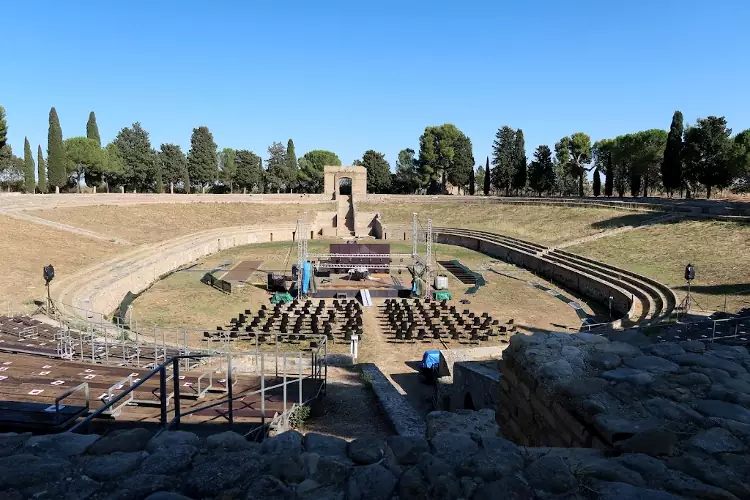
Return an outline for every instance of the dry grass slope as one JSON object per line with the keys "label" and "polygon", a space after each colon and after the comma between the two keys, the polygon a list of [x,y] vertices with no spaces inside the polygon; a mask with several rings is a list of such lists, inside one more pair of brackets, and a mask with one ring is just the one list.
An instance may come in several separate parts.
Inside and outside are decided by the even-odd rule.
{"label": "dry grass slope", "polygon": [[0,314],[6,314],[9,307],[13,312],[28,309],[30,300],[45,297],[44,282],[41,271],[45,265],[52,263],[58,276],[69,274],[95,262],[100,261],[123,249],[120,245],[104,241],[73,235],[69,232],[25,221],[17,220],[0,215],[0,280]]}
{"label": "dry grass slope", "polygon": [[210,203],[172,204],[164,203],[121,206],[103,205],[84,207],[66,207],[29,211],[29,214],[45,219],[87,229],[105,235],[116,236],[137,244],[159,241],[210,228],[248,225],[256,225],[293,222],[300,218],[304,211],[309,211],[311,220],[316,211],[332,209],[330,204],[261,204],[239,203]]}
{"label": "dry grass slope", "polygon": [[693,288],[698,303],[706,309],[723,310],[726,295],[728,311],[735,311],[742,307],[750,307],[750,224],[719,221],[686,220],[678,222],[652,226],[634,231],[597,240],[593,242],[568,248],[571,252],[619,266],[651,277],[668,285],[677,291],[679,297],[683,297],[685,292],[683,276],[685,266],[689,261],[696,267],[697,275]]}
{"label": "dry grass slope", "polygon": [[480,229],[512,236],[545,245],[552,245],[597,233],[625,225],[640,223],[658,215],[650,213],[636,213],[600,208],[580,208],[548,206],[528,206],[485,203],[477,204],[462,202],[448,202],[444,203],[383,204],[375,203],[364,203],[358,206],[360,211],[380,212],[386,224],[411,224],[412,213],[417,211],[421,219],[432,218],[434,224],[438,226]]}

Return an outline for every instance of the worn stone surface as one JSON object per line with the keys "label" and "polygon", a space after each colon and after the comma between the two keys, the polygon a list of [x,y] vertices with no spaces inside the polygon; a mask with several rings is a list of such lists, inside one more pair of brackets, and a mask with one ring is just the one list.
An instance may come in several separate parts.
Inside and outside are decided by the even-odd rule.
{"label": "worn stone surface", "polygon": [[104,436],[92,444],[87,451],[89,454],[98,455],[110,454],[116,452],[135,452],[144,450],[152,436],[151,432],[143,428],[125,430],[118,430]]}
{"label": "worn stone surface", "polygon": [[153,452],[160,448],[170,447],[180,445],[187,445],[196,446],[199,442],[199,438],[193,433],[182,431],[166,431],[158,434],[148,441],[146,449],[150,452]]}
{"label": "worn stone surface", "polygon": [[710,454],[743,452],[748,448],[745,444],[734,436],[728,430],[718,427],[714,427],[696,435],[687,441],[687,446],[691,447]]}
{"label": "worn stone surface", "polygon": [[61,457],[70,457],[82,454],[96,441],[100,438],[98,435],[84,435],[72,433],[60,433],[62,434],[43,435],[30,437],[25,443],[23,449],[28,453],[39,455]]}
{"label": "worn stone surface", "polygon": [[495,417],[495,412],[492,410],[485,409],[474,412],[470,411],[461,411],[454,413],[439,411],[435,411],[428,414],[426,419],[427,429],[426,438],[431,439],[439,433],[446,431],[456,434],[460,434],[472,436],[497,436],[499,429]]}
{"label": "worn stone surface", "polygon": [[116,452],[109,455],[102,455],[96,456],[87,461],[84,468],[84,473],[88,476],[99,481],[110,481],[118,478],[135,470],[146,457],[147,453],[139,452],[126,453],[122,452]]}
{"label": "worn stone surface", "polygon": [[358,438],[347,444],[347,455],[355,464],[362,465],[368,465],[379,461],[385,457],[387,446],[385,442],[381,439],[373,437]]}
{"label": "worn stone surface", "polygon": [[[37,445],[29,447],[30,436],[8,434],[0,436],[12,448],[7,457],[0,457],[0,499],[143,499],[166,500],[205,499],[301,499],[318,500],[379,499],[490,499],[501,498],[574,500],[591,498],[642,499],[700,498],[723,499],[750,498],[750,464],[747,453],[750,425],[721,417],[707,417],[691,408],[700,401],[677,402],[651,394],[640,400],[634,385],[624,381],[593,382],[601,391],[580,398],[597,398],[606,409],[601,415],[612,433],[627,436],[605,451],[591,448],[525,447],[499,436],[493,411],[430,414],[425,432],[433,437],[395,436],[386,441],[366,436],[348,443],[337,438],[290,431],[268,439],[261,445],[248,442],[238,434],[223,433],[201,439],[190,433],[166,433],[147,440],[144,432],[131,433],[137,442],[129,443],[117,432],[104,437],[36,439]],[[572,358],[585,355],[601,342],[581,342],[565,352]],[[585,363],[586,368],[571,364],[587,385],[592,383],[591,364]],[[656,383],[672,384],[663,378],[687,373],[654,372]],[[742,352],[722,351],[725,355],[742,357]],[[744,386],[735,384],[726,389],[738,392]],[[62,443],[71,442],[73,449],[63,451]],[[528,343],[540,352],[546,352],[538,343]],[[554,338],[558,351],[565,340]],[[553,415],[551,407],[535,410]],[[670,355],[680,356],[679,351],[669,349]],[[704,392],[711,386],[696,384]],[[713,413],[730,414],[726,408]]]}

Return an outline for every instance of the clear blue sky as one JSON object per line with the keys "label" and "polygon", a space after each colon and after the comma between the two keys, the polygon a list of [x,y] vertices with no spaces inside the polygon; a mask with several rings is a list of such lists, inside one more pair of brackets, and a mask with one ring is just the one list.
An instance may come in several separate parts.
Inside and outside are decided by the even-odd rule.
{"label": "clear blue sky", "polygon": [[0,13],[3,58],[0,79],[0,104],[6,108],[10,140],[16,154],[22,154],[24,135],[45,150],[49,107],[56,106],[65,138],[84,134],[88,112],[95,110],[103,142],[109,142],[120,128],[140,120],[156,148],[162,142],[179,143],[187,152],[192,127],[208,125],[219,147],[246,148],[265,155],[272,141],[294,140],[298,156],[311,149],[331,149],[348,165],[368,149],[381,150],[394,168],[398,151],[408,146],[418,150],[418,138],[426,126],[453,122],[472,139],[477,164],[490,154],[495,131],[504,124],[524,130],[529,155],[538,144],[552,145],[559,137],[579,130],[589,133],[593,140],[648,128],[668,128],[673,110],[682,109],[687,122],[712,114],[726,116],[735,133],[750,126],[750,3],[745,0],[555,1],[319,1],[39,1],[4,1]]}

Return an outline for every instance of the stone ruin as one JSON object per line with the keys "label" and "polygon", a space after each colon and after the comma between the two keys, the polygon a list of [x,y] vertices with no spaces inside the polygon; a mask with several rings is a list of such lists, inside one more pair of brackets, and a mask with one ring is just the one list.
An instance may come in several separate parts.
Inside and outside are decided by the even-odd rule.
{"label": "stone ruin", "polygon": [[[225,432],[202,439],[188,431],[163,432],[153,436],[145,428],[119,431],[103,436],[64,433],[56,435],[0,434],[0,497],[4,499],[121,499],[177,500],[192,499],[400,499],[563,499],[662,500],[682,498],[739,499],[750,498],[747,425],[731,418],[745,415],[739,409],[719,404],[704,414],[691,410],[683,394],[681,403],[666,395],[639,398],[627,407],[632,437],[617,441],[612,448],[523,447],[502,436],[493,410],[429,413],[424,436],[363,437],[350,442],[334,437],[288,431],[259,443],[249,442],[237,433]],[[570,405],[587,400],[599,401],[597,416],[614,414],[617,387],[627,375],[637,385],[660,375],[689,378],[697,389],[722,373],[704,373],[709,366],[694,372],[707,378],[683,373],[678,362],[664,363],[665,357],[652,354],[627,355],[622,345],[573,336],[568,340],[551,336],[544,340],[534,337],[514,342],[512,355],[532,361],[529,367],[544,381],[541,393],[568,387]],[[577,384],[569,377],[588,359],[614,360],[613,353],[622,361]],[[707,387],[715,401],[725,401],[735,384],[725,382],[734,378],[723,378],[723,389]],[[694,352],[668,347],[670,355],[686,363]],[[661,399],[656,409],[636,418],[646,400]],[[549,354],[565,349],[567,365],[550,360]],[[717,353],[729,354],[747,363],[747,352],[717,349]],[[584,385],[598,389],[570,392]],[[659,420],[659,427],[639,425]],[[592,382],[589,378],[601,378],[608,383]]]}

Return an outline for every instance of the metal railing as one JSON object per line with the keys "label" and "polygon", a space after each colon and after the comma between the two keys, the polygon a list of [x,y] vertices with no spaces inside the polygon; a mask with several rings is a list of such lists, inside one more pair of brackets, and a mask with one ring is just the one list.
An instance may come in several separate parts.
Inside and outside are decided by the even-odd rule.
{"label": "metal railing", "polygon": [[[105,404],[69,429],[70,433],[86,427],[93,420],[103,415],[117,416],[124,406],[135,403],[134,392],[146,382],[155,376],[159,375],[159,403],[160,411],[159,424],[163,429],[178,428],[183,417],[223,405],[227,406],[226,416],[230,425],[234,424],[234,402],[239,399],[260,394],[261,416],[261,428],[266,426],[265,408],[267,392],[281,388],[283,392],[282,401],[283,414],[288,412],[288,386],[294,384],[298,386],[297,404],[306,404],[326,391],[327,369],[325,353],[311,351],[310,373],[304,373],[303,352],[296,352],[298,373],[296,377],[289,377],[287,367],[290,352],[282,352],[282,382],[266,387],[266,368],[265,357],[274,353],[260,353],[260,389],[234,394],[235,376],[236,369],[232,365],[233,354],[211,354],[177,355],[155,367],[137,381],[130,375],[108,389]],[[184,412],[181,411],[181,398],[199,398],[213,388],[213,372],[209,374],[210,380],[208,385],[201,389],[200,380],[207,375],[205,371],[199,378],[198,394],[180,395],[180,360],[187,358],[195,359],[227,357],[227,373],[225,387],[221,392],[225,392],[227,396]],[[321,381],[315,394],[304,400],[303,382],[308,379]],[[129,387],[114,397],[114,389],[124,387],[127,382]],[[168,419],[170,400],[172,404],[173,419]],[[173,383],[171,393],[167,389],[169,380]],[[88,384],[84,383],[86,389],[88,409]],[[277,364],[275,375],[279,376]]]}

